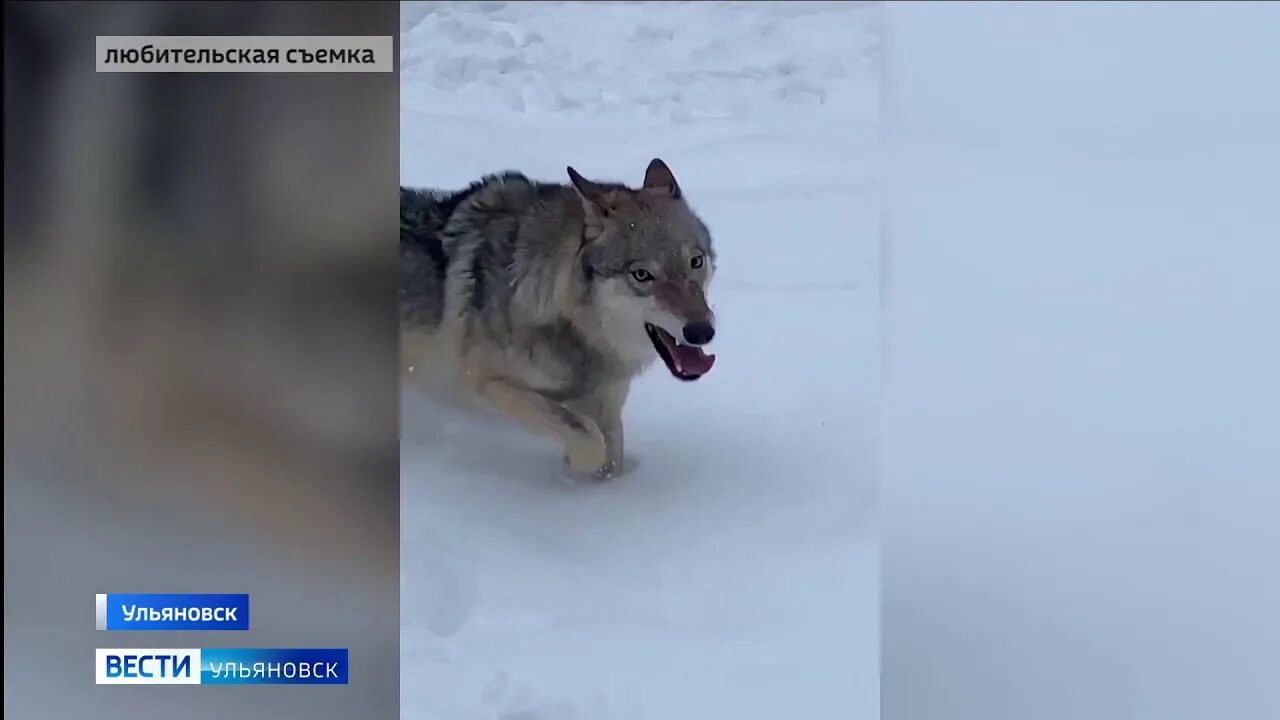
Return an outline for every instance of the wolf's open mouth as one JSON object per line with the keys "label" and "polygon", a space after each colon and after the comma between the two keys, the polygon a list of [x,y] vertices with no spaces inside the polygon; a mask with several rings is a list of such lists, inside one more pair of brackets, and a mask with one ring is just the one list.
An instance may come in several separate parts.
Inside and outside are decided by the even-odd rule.
{"label": "wolf's open mouth", "polygon": [[645,329],[651,340],[658,355],[664,362],[673,376],[684,381],[694,381],[709,372],[715,360],[715,354],[708,355],[701,348],[681,343],[670,334],[654,325],[646,323]]}

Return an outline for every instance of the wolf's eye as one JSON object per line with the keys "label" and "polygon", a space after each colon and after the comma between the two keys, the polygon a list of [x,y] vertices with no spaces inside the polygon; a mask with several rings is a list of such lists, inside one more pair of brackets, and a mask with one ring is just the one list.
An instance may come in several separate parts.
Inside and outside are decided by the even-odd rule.
{"label": "wolf's eye", "polygon": [[699,255],[692,258],[690,262],[693,269],[698,269],[703,267],[704,263],[704,256]]}
{"label": "wolf's eye", "polygon": [[644,283],[652,280],[653,278],[652,274],[647,270],[643,268],[637,268],[631,272],[632,277],[638,282]]}

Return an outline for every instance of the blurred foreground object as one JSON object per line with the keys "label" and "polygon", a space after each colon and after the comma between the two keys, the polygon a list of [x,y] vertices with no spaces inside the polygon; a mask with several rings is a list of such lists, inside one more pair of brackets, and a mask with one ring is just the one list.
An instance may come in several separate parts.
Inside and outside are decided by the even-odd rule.
{"label": "blurred foreground object", "polygon": [[[394,250],[398,175],[397,75],[97,74],[92,60],[96,35],[396,35],[399,9],[396,3],[9,3],[5,4],[5,713],[20,717],[281,717],[398,717],[398,467]],[[95,688],[92,684],[92,648],[126,645],[132,640],[94,633],[89,608],[94,592],[156,591],[250,592],[254,607],[252,631],[218,639],[228,646],[334,646],[351,648],[352,686],[323,692],[158,693],[148,688]],[[167,634],[145,638],[144,645],[199,647],[209,639]]]}

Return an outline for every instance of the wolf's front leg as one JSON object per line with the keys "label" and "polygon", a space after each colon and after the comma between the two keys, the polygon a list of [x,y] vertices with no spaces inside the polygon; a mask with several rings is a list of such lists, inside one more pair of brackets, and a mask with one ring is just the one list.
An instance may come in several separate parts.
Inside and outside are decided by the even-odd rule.
{"label": "wolf's front leg", "polygon": [[552,435],[559,440],[566,453],[570,469],[577,473],[597,473],[607,465],[608,455],[602,430],[594,419],[536,391],[522,388],[502,380],[491,380],[480,387],[481,395],[497,410],[535,432]]}
{"label": "wolf's front leg", "polygon": [[630,389],[630,380],[626,379],[613,384],[607,385],[600,390],[601,400],[601,412],[598,420],[605,437],[608,461],[616,473],[621,473],[630,469],[624,465],[627,461],[625,454],[623,410]]}
{"label": "wolf's front leg", "polygon": [[631,469],[632,463],[625,455],[625,448],[623,418],[623,407],[629,392],[630,381],[624,380],[602,386],[590,396],[575,403],[570,403],[572,407],[583,415],[592,418],[601,430],[606,452],[606,460],[599,474],[605,478],[623,474]]}

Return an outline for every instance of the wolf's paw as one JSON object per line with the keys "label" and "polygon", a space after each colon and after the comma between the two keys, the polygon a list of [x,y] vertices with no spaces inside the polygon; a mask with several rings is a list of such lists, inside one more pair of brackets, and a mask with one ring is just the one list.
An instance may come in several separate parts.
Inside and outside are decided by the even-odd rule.
{"label": "wolf's paw", "polygon": [[639,462],[631,456],[624,456],[620,462],[611,462],[601,468],[601,472],[606,472],[609,478],[618,477],[631,474],[639,467]]}
{"label": "wolf's paw", "polygon": [[633,472],[639,465],[638,461],[629,456],[625,456],[621,463],[608,462],[594,470],[588,471],[574,470],[566,456],[563,466],[563,472],[570,482],[604,482]]}
{"label": "wolf's paw", "polygon": [[566,461],[562,470],[565,480],[572,484],[591,484],[605,482],[612,479],[620,474],[612,464],[606,464],[594,470],[584,471],[576,470]]}
{"label": "wolf's paw", "polygon": [[567,459],[563,463],[562,474],[565,480],[571,484],[578,484],[597,483],[607,481],[616,475],[611,465],[605,465],[593,470],[583,471],[574,469]]}

